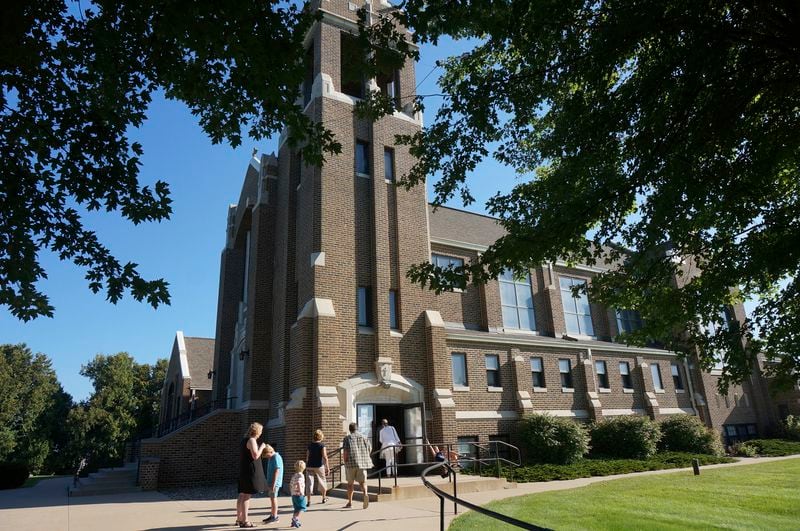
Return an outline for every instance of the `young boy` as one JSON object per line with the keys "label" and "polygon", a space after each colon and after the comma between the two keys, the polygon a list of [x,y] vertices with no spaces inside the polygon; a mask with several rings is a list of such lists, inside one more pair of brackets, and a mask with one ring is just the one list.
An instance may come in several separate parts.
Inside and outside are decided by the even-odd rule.
{"label": "young boy", "polygon": [[265,445],[262,456],[266,462],[265,466],[266,470],[265,472],[267,487],[266,494],[270,501],[270,514],[262,521],[265,523],[274,523],[279,521],[278,510],[277,497],[282,485],[284,475],[282,458],[278,452],[270,445]]}
{"label": "young boy", "polygon": [[299,460],[294,465],[295,472],[291,479],[290,488],[291,495],[294,512],[290,527],[297,528],[301,527],[300,516],[302,512],[306,511],[307,505],[307,499],[305,495],[305,482],[304,473],[306,466],[305,461]]}

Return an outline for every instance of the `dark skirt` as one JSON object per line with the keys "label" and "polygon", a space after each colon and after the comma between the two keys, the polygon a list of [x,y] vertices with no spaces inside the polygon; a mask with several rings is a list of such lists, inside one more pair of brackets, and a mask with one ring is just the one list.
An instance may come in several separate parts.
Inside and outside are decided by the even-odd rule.
{"label": "dark skirt", "polygon": [[266,491],[266,481],[264,477],[262,463],[260,457],[253,459],[247,446],[248,438],[242,440],[240,455],[240,470],[238,484],[238,493],[255,494]]}

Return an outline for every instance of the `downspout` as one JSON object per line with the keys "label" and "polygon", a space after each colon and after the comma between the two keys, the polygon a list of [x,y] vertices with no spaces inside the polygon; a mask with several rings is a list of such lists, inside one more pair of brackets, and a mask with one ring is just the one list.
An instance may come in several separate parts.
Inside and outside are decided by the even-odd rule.
{"label": "downspout", "polygon": [[689,387],[690,399],[692,406],[695,412],[695,415],[699,417],[699,410],[696,401],[692,380],[692,374],[690,371],[690,367],[686,359],[684,359],[683,364],[686,371],[688,386]]}

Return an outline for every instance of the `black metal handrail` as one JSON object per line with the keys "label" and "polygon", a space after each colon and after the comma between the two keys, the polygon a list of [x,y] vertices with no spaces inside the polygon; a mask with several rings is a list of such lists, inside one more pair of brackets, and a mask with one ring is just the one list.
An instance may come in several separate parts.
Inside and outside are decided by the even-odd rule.
{"label": "black metal handrail", "polygon": [[206,402],[200,406],[194,407],[156,426],[153,431],[153,437],[160,438],[218,409],[229,409],[229,402],[238,397],[228,397]]}
{"label": "black metal handrail", "polygon": [[455,490],[452,495],[437,487],[427,480],[426,476],[433,471],[443,466],[449,469],[450,473],[454,475],[455,471],[449,463],[438,463],[425,469],[422,473],[420,477],[424,485],[436,495],[440,501],[440,531],[445,531],[444,507],[445,503],[445,499],[453,501],[456,506],[461,505],[469,509],[484,515],[514,526],[524,529],[536,531],[552,531],[548,528],[537,526],[474,504],[457,497]]}

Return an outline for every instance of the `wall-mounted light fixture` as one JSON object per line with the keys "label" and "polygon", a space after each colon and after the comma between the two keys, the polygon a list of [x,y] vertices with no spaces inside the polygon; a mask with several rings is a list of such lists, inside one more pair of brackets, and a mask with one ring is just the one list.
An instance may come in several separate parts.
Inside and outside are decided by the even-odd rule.
{"label": "wall-mounted light fixture", "polygon": [[249,351],[247,350],[241,350],[239,353],[239,358],[242,362],[243,361],[248,357],[249,357]]}
{"label": "wall-mounted light fixture", "polygon": [[212,379],[216,372],[215,370],[210,370],[207,374],[208,379]]}

